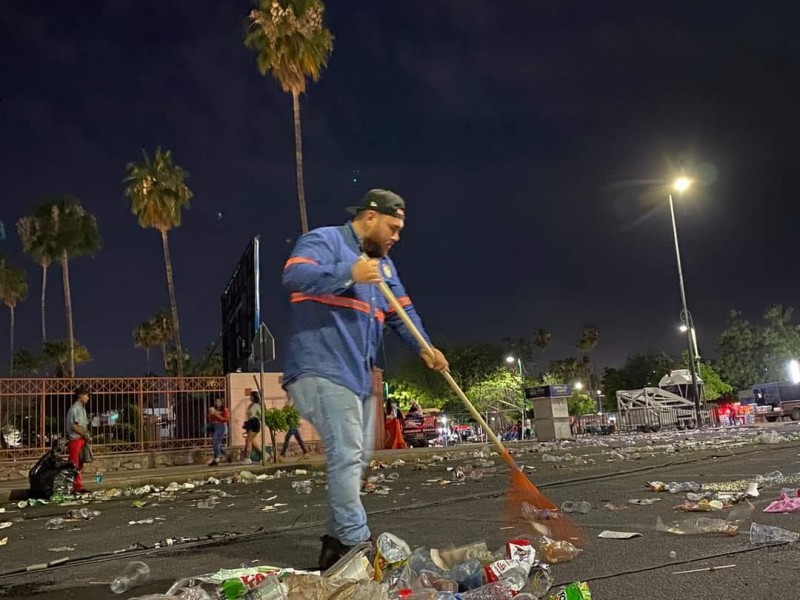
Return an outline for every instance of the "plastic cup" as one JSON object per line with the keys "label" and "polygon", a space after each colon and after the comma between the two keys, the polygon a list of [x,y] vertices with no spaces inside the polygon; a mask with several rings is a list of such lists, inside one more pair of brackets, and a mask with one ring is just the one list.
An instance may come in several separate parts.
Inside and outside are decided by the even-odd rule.
{"label": "plastic cup", "polygon": [[796,542],[800,537],[797,533],[777,527],[752,523],[750,530],[750,543],[755,545],[762,544]]}

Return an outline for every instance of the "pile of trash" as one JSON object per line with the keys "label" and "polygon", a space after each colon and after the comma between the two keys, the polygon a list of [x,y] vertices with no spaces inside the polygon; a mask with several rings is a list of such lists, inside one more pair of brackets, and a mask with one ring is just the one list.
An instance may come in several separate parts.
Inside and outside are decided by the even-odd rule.
{"label": "pile of trash", "polygon": [[[141,596],[132,600],[277,600],[508,600],[592,600],[587,583],[577,582],[555,592],[551,591],[554,581],[549,564],[563,558],[564,544],[544,537],[512,539],[493,553],[484,541],[447,549],[411,548],[404,540],[390,533],[384,533],[377,538],[374,549],[368,542],[355,547],[324,574],[269,566],[228,569],[179,581],[163,594]],[[133,562],[112,582],[112,592],[123,593],[148,581],[151,575],[145,563]]]}

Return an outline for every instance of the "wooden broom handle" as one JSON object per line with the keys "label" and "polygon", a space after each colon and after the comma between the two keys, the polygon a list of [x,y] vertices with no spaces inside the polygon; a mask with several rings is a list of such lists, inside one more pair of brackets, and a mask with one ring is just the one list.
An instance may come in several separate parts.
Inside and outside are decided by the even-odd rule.
{"label": "wooden broom handle", "polygon": [[[504,458],[510,459],[508,451],[461,389],[448,370],[440,372],[451,388],[460,399],[471,415],[478,423],[487,435],[487,436]],[[382,280],[377,284],[381,292],[420,345],[422,349],[433,355],[433,349],[416,326],[384,280]],[[369,260],[366,256],[362,255],[361,260]]]}

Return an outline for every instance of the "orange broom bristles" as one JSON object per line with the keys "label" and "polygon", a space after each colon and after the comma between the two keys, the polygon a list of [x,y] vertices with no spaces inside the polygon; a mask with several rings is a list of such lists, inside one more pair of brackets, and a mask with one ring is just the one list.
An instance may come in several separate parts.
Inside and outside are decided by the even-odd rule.
{"label": "orange broom bristles", "polygon": [[528,531],[535,536],[546,536],[554,540],[567,541],[578,547],[584,547],[586,543],[586,537],[584,531],[564,515],[552,501],[532,483],[516,464],[510,454],[504,457],[510,465],[510,480],[506,498],[506,520],[514,526],[524,531]]}

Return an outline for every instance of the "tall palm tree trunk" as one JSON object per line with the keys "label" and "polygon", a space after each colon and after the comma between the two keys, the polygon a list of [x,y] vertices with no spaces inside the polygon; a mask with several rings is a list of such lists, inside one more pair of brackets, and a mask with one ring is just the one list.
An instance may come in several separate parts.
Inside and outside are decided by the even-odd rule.
{"label": "tall palm tree trunk", "polygon": [[177,372],[179,377],[183,377],[183,355],[180,334],[177,307],[170,254],[167,234],[167,230],[161,230],[162,241],[169,294],[173,325],[173,330],[174,342],[178,351],[177,356]]}
{"label": "tall palm tree trunk", "polygon": [[294,125],[295,147],[296,175],[297,190],[302,233],[308,233],[308,225],[303,176],[303,165],[302,140],[300,114],[299,92],[292,91]]}
{"label": "tall palm tree trunk", "polygon": [[68,374],[69,377],[75,377],[74,337],[74,332],[72,308],[71,293],[68,262],[68,252],[64,250],[61,257],[62,273],[65,305],[67,332],[69,353]]}
{"label": "tall palm tree trunk", "polygon": [[164,371],[165,377],[167,373],[167,362],[166,357],[167,355],[166,344],[164,343],[161,344],[162,358],[162,363]]}
{"label": "tall palm tree trunk", "polygon": [[147,375],[149,376],[151,372],[150,352],[150,348],[146,347],[145,349],[146,355]]}
{"label": "tall palm tree trunk", "polygon": [[43,263],[42,266],[41,301],[41,322],[42,344],[46,343],[47,339],[46,330],[46,309],[45,311],[46,299],[47,277],[49,263]]}
{"label": "tall palm tree trunk", "polygon": [[15,310],[14,306],[9,306],[10,314],[10,351],[9,358],[10,362],[9,375],[12,376],[14,375],[14,345],[15,323]]}

